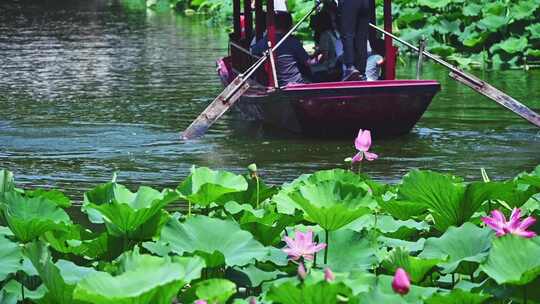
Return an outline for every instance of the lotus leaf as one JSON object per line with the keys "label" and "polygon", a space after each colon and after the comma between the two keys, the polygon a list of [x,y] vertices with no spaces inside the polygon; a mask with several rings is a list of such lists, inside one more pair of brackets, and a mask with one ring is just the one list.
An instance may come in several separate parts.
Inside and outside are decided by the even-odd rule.
{"label": "lotus leaf", "polygon": [[216,267],[221,265],[234,266],[243,266],[255,260],[265,260],[269,255],[269,250],[255,240],[250,233],[241,229],[237,223],[227,220],[223,220],[202,216],[192,216],[182,223],[175,219],[171,219],[162,230],[159,242],[169,244],[172,251],[180,255],[187,253],[194,253],[202,256],[205,260],[208,267]]}
{"label": "lotus leaf", "polygon": [[18,244],[12,242],[2,235],[0,235],[0,282],[7,278],[9,274],[17,272],[21,266],[22,254]]}
{"label": "lotus leaf", "polygon": [[123,262],[122,272],[115,277],[105,272],[96,272],[78,283],[74,291],[74,299],[92,303],[109,304],[124,304],[147,303],[170,304],[177,293],[183,286],[199,276],[204,265],[202,260],[198,258],[178,258],[174,259],[157,257],[148,255],[139,255],[137,251],[126,255]]}
{"label": "lotus leaf", "polygon": [[72,206],[71,201],[65,194],[58,190],[50,190],[36,189],[38,190],[26,191],[25,190],[24,194],[29,197],[41,197],[49,200],[55,203],[59,206],[63,208],[68,208]]}
{"label": "lotus leaf", "polygon": [[518,20],[529,19],[534,18],[534,11],[540,7],[540,2],[539,2],[535,0],[521,0],[512,5],[510,9],[510,12],[513,19]]}
{"label": "lotus leaf", "polygon": [[425,240],[424,237],[414,242],[406,241],[398,239],[389,238],[387,237],[382,236],[378,238],[378,241],[382,243],[383,246],[386,246],[392,248],[397,248],[401,247],[409,252],[418,252],[424,249]]}
{"label": "lotus leaf", "polygon": [[462,184],[462,180],[452,176],[437,173],[430,171],[423,171],[413,170],[403,178],[403,182],[399,189],[398,193],[400,200],[411,201],[423,204],[431,211],[435,221],[435,227],[442,232],[452,225],[459,225],[466,221],[476,210],[478,206],[463,205],[463,199],[466,187]]}
{"label": "lotus leaf", "polygon": [[260,204],[274,195],[278,192],[278,188],[273,186],[268,186],[262,179],[249,176],[244,176],[248,186],[245,191],[228,193],[219,198],[218,202],[228,202],[230,201],[239,202],[242,204],[249,204],[252,206],[259,206]]}
{"label": "lotus leaf", "polygon": [[109,237],[107,233],[95,234],[79,225],[73,225],[69,231],[51,231],[47,232],[43,235],[43,239],[47,241],[52,248],[59,252],[67,254],[73,254],[84,257],[87,257],[91,259],[96,259],[102,257],[107,254],[108,247],[107,245]]}
{"label": "lotus leaf", "polygon": [[408,220],[414,217],[424,214],[428,209],[426,205],[419,202],[405,201],[401,200],[391,199],[386,200],[383,198],[378,199],[378,204],[383,211],[400,220]]}
{"label": "lotus leaf", "polygon": [[[22,286],[17,280],[11,280],[6,283],[0,291],[0,303],[5,304],[16,304],[22,302]],[[24,297],[28,302],[28,299],[38,301],[43,298],[47,291],[46,287],[44,285],[40,285],[36,290],[30,290],[24,286]]]}
{"label": "lotus leaf", "polygon": [[466,223],[459,228],[453,227],[449,228],[440,238],[429,238],[425,243],[424,249],[419,257],[427,259],[440,259],[444,261],[438,264],[443,269],[443,273],[449,273],[456,272],[466,274],[473,274],[478,264],[484,261],[488,254],[494,233],[489,228],[480,228],[471,223]]}
{"label": "lotus leaf", "polygon": [[350,289],[342,283],[335,283],[331,284],[325,281],[320,281],[316,282],[310,281],[306,281],[305,284],[300,284],[296,281],[288,281],[282,284],[272,286],[268,292],[266,298],[268,300],[283,304],[328,304],[339,303],[339,295],[347,295],[351,293]]}
{"label": "lotus leaf", "polygon": [[445,7],[452,3],[452,0],[418,0],[418,5],[425,6],[426,6],[433,9],[440,9]]}
{"label": "lotus leaf", "polygon": [[232,282],[228,280],[222,279],[209,279],[196,284],[196,294],[199,299],[203,299],[210,303],[217,303],[222,304],[226,303],[229,298],[236,293],[236,285]]}
{"label": "lotus leaf", "polygon": [[77,266],[70,261],[60,260],[56,263],[53,262],[47,247],[43,242],[34,242],[27,245],[24,250],[25,255],[29,258],[37,271],[48,291],[44,298],[44,303],[71,304],[82,303],[73,299],[73,291],[77,283],[86,277],[96,272],[94,269]]}
{"label": "lotus leaf", "polygon": [[485,302],[493,296],[485,294],[471,293],[471,292],[458,289],[455,289],[450,292],[440,293],[435,294],[424,302],[427,304],[480,304]]}
{"label": "lotus leaf", "polygon": [[528,43],[528,41],[526,37],[514,38],[516,37],[511,37],[506,40],[494,45],[490,48],[490,52],[494,53],[495,52],[500,49],[501,49],[507,53],[512,54],[522,53],[527,47]]}
{"label": "lotus leaf", "polygon": [[[179,195],[174,191],[166,189],[161,192],[149,187],[142,187],[134,194],[122,185],[115,183],[108,183],[99,186],[85,194],[85,205],[86,209],[97,210],[102,217],[110,234],[116,236],[121,236],[126,235],[131,238],[138,238],[143,239],[152,237],[155,231],[148,232],[144,233],[140,231],[141,226],[152,220],[158,226],[162,215],[161,212],[164,207],[178,199]],[[157,230],[158,227],[153,227]]]}
{"label": "lotus leaf", "polygon": [[72,223],[67,213],[56,204],[49,200],[41,197],[29,198],[25,197],[18,193],[14,192],[9,192],[4,195],[4,214],[11,230],[20,242],[28,242],[37,238],[47,231],[58,230],[66,230]]}
{"label": "lotus leaf", "polygon": [[426,275],[441,261],[437,259],[424,259],[416,257],[410,256],[408,252],[398,248],[392,252],[389,256],[382,264],[388,271],[395,272],[399,268],[403,268],[410,276],[410,278],[413,283],[420,283],[425,280]]}
{"label": "lotus leaf", "polygon": [[536,258],[540,255],[540,237],[528,239],[512,235],[508,235],[494,240],[487,261],[479,268],[485,273],[493,279],[499,284],[503,284],[524,285],[534,280],[540,273],[540,259]]}
{"label": "lotus leaf", "polygon": [[298,190],[300,187],[311,184],[316,184],[329,181],[338,182],[344,184],[353,185],[367,191],[377,192],[382,191],[384,187],[375,182],[370,181],[365,177],[360,176],[349,171],[341,169],[336,169],[332,170],[323,170],[310,175],[306,174],[302,175],[293,181],[292,183],[283,185],[282,189],[271,199],[277,205],[277,209],[279,213],[292,215],[297,209],[301,210],[301,208],[290,196],[290,194]]}
{"label": "lotus leaf", "polygon": [[220,199],[224,197],[228,194],[242,192],[246,191],[248,188],[248,184],[243,176],[236,175],[225,171],[215,171],[205,167],[199,167],[201,168],[192,169],[191,173],[184,182],[179,185],[178,190],[181,193],[182,197],[190,202],[204,207],[209,205],[212,203],[224,203],[229,200],[221,201]]}
{"label": "lotus leaf", "polygon": [[463,7],[463,15],[468,16],[478,16],[482,9],[482,5],[475,3],[466,3],[468,4]]}
{"label": "lotus leaf", "polygon": [[358,296],[358,303],[384,303],[401,304],[412,303],[407,301],[397,294],[395,293],[384,293],[381,289],[377,287],[367,292],[363,293]]}
{"label": "lotus leaf", "polygon": [[365,215],[346,226],[346,228],[357,231],[376,229],[388,237],[406,239],[415,233],[421,231],[428,231],[430,227],[426,222],[417,222],[413,220],[402,221],[400,220],[396,220],[392,217],[387,215]]}
{"label": "lotus leaf", "polygon": [[[415,285],[411,285],[409,293],[401,297],[401,298],[407,302],[404,303],[416,303],[420,304],[424,302],[424,300],[430,297],[438,291],[438,288],[428,287],[423,287]],[[396,295],[392,288],[392,283],[393,277],[386,275],[379,275],[378,278],[376,287],[373,289],[379,289],[381,294],[392,295]],[[385,302],[365,302],[368,303],[387,303]],[[394,303],[393,301],[388,303]]]}
{"label": "lotus leaf", "polygon": [[333,271],[340,272],[344,272],[352,270],[364,270],[371,269],[377,262],[376,253],[378,249],[378,243],[361,234],[351,230],[345,229],[341,229],[331,233],[329,242],[328,253],[328,259],[327,264]]}
{"label": "lotus leaf", "polygon": [[536,23],[531,25],[526,28],[529,32],[531,36],[531,38],[536,39],[540,39],[540,23]]}
{"label": "lotus leaf", "polygon": [[278,271],[265,271],[258,268],[253,265],[249,265],[243,268],[235,267],[235,270],[239,271],[246,275],[249,281],[251,287],[256,287],[260,286],[263,282],[268,281],[274,280],[280,275],[284,275],[285,273]]}
{"label": "lotus leaf", "polygon": [[307,220],[318,224],[325,229],[331,231],[336,230],[352,222],[361,216],[371,212],[370,206],[374,201],[364,188],[356,187],[354,185],[331,181],[324,181],[314,184],[307,184],[301,187],[296,191],[289,195],[305,212],[307,216]]}
{"label": "lotus leaf", "polygon": [[482,30],[486,30],[492,32],[496,32],[502,27],[509,23],[509,17],[505,16],[491,15],[487,15],[489,16],[485,17],[478,22],[478,27]]}

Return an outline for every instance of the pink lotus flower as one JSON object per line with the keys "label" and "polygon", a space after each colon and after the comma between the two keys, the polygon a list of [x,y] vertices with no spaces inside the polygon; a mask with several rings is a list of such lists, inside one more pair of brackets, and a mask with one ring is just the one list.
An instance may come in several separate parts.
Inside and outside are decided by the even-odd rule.
{"label": "pink lotus flower", "polygon": [[393,279],[392,283],[392,287],[395,292],[401,295],[404,295],[408,293],[410,289],[410,280],[409,276],[406,271],[402,268],[398,268]]}
{"label": "pink lotus flower", "polygon": [[332,272],[330,268],[325,268],[324,273],[324,277],[327,282],[331,282],[335,280],[335,276],[333,272]]}
{"label": "pink lotus flower", "polygon": [[257,304],[257,301],[255,297],[251,297],[249,301],[249,304]]}
{"label": "pink lotus flower", "polygon": [[371,134],[369,130],[359,130],[358,136],[355,140],[355,148],[359,151],[352,159],[352,163],[361,162],[364,158],[368,161],[372,161],[377,159],[378,155],[374,153],[368,152],[371,146],[372,141],[371,138]]}
{"label": "pink lotus flower", "polygon": [[207,301],[200,299],[198,300],[196,300],[194,304],[207,304]]}
{"label": "pink lotus flower", "polygon": [[508,234],[512,234],[528,238],[536,237],[536,233],[531,231],[527,231],[528,228],[533,225],[537,220],[533,217],[528,217],[523,220],[520,220],[521,216],[521,211],[519,208],[515,208],[512,213],[508,222],[503,214],[500,210],[495,210],[491,212],[491,217],[483,217],[482,220],[484,223],[493,229],[498,237]]}
{"label": "pink lotus flower", "polygon": [[308,232],[304,233],[297,231],[295,233],[295,240],[285,235],[284,240],[288,246],[282,249],[289,257],[291,259],[296,261],[301,258],[308,260],[314,260],[314,254],[326,247],[326,244],[324,243],[317,244],[313,242],[313,233],[310,229]]}

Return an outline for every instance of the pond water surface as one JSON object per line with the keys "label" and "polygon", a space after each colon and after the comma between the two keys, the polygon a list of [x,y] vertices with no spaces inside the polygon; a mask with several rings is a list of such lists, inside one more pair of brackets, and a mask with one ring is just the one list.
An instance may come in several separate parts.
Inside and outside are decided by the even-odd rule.
{"label": "pond water surface", "polygon": [[[221,87],[215,72],[215,59],[227,53],[227,37],[222,27],[211,27],[204,21],[168,13],[133,12],[111,1],[43,1],[38,4],[29,4],[36,1],[8,1],[0,6],[0,167],[14,171],[20,186],[64,188],[79,198],[82,191],[107,180],[117,171],[119,180],[130,185],[174,186],[187,175],[192,164],[240,172],[253,161],[257,163],[265,179],[273,183],[288,182],[302,173],[343,166],[343,159],[353,153],[352,140],[317,140],[287,136],[235,121],[233,116],[225,116],[201,141],[181,142],[178,134],[220,91]],[[428,64],[423,78],[440,80],[443,89],[411,134],[400,138],[375,140],[372,150],[380,155],[380,159],[364,166],[364,170],[378,180],[394,182],[412,168],[431,169],[463,176],[470,180],[479,179],[482,166],[494,178],[508,178],[524,170],[530,170],[540,162],[540,131],[483,97],[448,78],[446,70]],[[476,73],[536,110],[540,110],[540,70],[526,71],[519,70]],[[414,65],[400,65],[399,76],[405,78],[414,76]]]}

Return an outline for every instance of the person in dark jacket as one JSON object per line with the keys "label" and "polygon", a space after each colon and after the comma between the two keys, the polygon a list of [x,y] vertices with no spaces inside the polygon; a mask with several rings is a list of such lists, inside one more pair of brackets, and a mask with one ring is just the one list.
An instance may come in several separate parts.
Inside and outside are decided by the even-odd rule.
{"label": "person in dark jacket", "polygon": [[[276,69],[278,81],[280,86],[284,86],[295,83],[307,83],[310,77],[309,62],[309,56],[303,47],[302,42],[292,35],[283,42],[275,52],[276,58]],[[290,13],[282,11],[276,11],[275,19],[276,33],[276,40],[280,41],[284,36],[292,27],[293,21]],[[267,35],[250,48],[253,54],[261,56],[268,48],[268,40]]]}
{"label": "person in dark jacket", "polygon": [[339,0],[338,4],[339,20],[341,36],[343,41],[344,51],[343,59],[345,67],[343,80],[365,80],[365,73],[367,57],[367,49],[370,13],[370,0]]}

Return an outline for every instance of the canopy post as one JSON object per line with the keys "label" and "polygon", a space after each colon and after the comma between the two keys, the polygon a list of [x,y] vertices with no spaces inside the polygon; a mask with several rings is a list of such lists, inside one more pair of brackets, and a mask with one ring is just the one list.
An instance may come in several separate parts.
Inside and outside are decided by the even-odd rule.
{"label": "canopy post", "polygon": [[264,32],[266,30],[265,27],[266,22],[263,9],[263,0],[255,0],[255,9],[256,37],[256,41],[258,41],[263,38]]}
{"label": "canopy post", "polygon": [[234,32],[233,36],[235,41],[239,41],[241,36],[241,25],[240,21],[241,9],[241,1],[239,0],[233,0],[233,24]]}
{"label": "canopy post", "polygon": [[244,14],[243,12],[244,18],[244,25],[245,27],[244,32],[246,41],[246,45],[249,49],[249,45],[251,41],[253,32],[253,14],[251,4],[251,0],[244,0]]}
{"label": "canopy post", "polygon": [[[267,0],[267,28],[268,40],[273,48],[276,44],[276,34],[275,21],[274,0]],[[275,82],[274,77],[274,73],[272,65],[267,63],[266,68],[268,79],[268,86],[273,86],[274,82]]]}
{"label": "canopy post", "polygon": [[[385,80],[392,80],[396,78],[396,54],[395,49],[393,45],[393,39],[389,35],[385,35],[385,62],[386,60],[385,69]],[[391,0],[384,0],[384,28],[387,33],[392,33],[392,13]]]}

